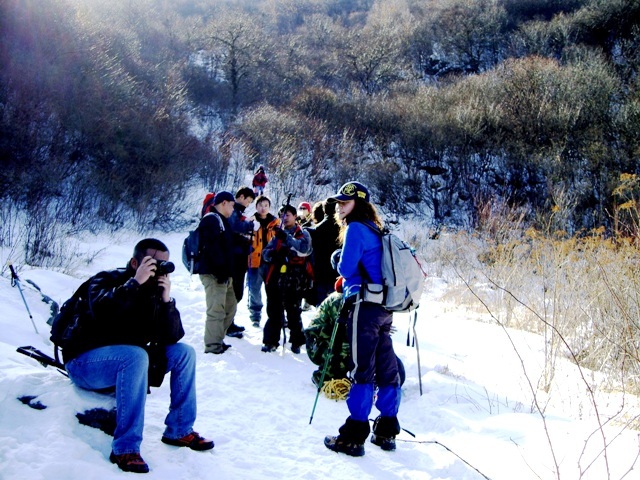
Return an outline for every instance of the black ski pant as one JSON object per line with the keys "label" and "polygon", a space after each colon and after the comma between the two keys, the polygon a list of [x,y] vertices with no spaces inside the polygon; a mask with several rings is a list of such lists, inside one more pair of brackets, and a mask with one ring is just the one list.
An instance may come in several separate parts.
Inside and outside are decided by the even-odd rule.
{"label": "black ski pant", "polygon": [[290,341],[293,346],[300,346],[305,344],[305,338],[302,330],[301,311],[302,292],[282,289],[278,283],[277,278],[271,278],[265,287],[266,295],[266,310],[268,318],[263,331],[263,344],[275,346],[279,344],[285,317],[285,311],[290,334]]}

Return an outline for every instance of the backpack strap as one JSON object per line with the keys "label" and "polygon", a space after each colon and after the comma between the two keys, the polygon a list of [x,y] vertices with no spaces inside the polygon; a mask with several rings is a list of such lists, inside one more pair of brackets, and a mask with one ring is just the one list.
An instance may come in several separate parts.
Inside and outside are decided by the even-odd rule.
{"label": "backpack strap", "polygon": [[367,221],[358,222],[365,226],[366,226],[374,232],[381,236],[381,237],[387,233],[388,233],[388,229],[384,228],[382,229],[376,225],[376,224],[369,220],[365,220]]}
{"label": "backpack strap", "polygon": [[[373,222],[369,220],[360,221],[356,223],[360,223],[379,235],[381,239],[387,231],[386,229],[381,229]],[[358,267],[362,276],[367,282],[372,283],[371,277],[366,270],[360,261],[358,263]]]}
{"label": "backpack strap", "polygon": [[214,216],[215,216],[218,221],[219,226],[220,230],[221,233],[225,231],[225,227],[223,222],[218,212],[217,211],[214,211],[206,213],[205,214],[200,221],[200,222],[197,228],[199,228],[202,221],[205,217]]}

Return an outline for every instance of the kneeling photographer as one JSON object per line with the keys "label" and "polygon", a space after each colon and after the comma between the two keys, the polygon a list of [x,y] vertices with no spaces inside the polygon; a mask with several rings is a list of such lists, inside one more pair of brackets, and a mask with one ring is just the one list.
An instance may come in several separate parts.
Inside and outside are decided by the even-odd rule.
{"label": "kneeling photographer", "polygon": [[101,390],[115,388],[117,417],[110,461],[123,470],[144,474],[150,469],[139,454],[144,422],[144,409],[149,385],[159,386],[166,373],[171,372],[171,404],[165,422],[166,428],[160,441],[166,444],[198,450],[213,449],[213,441],[205,439],[193,430],[196,414],[195,369],[195,351],[191,346],[177,342],[185,335],[180,315],[170,294],[171,286],[169,275],[176,268],[169,260],[169,252],[164,242],[150,238],[138,242],[126,268],[100,272],[89,281],[86,295],[79,313],[79,328],[74,331],[72,341],[63,351],[65,366],[70,378],[78,387],[90,390]]}

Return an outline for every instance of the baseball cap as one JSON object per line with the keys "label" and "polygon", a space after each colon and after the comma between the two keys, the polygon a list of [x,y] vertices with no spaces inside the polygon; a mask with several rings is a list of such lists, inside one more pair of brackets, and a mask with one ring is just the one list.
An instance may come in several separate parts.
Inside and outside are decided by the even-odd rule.
{"label": "baseball cap", "polygon": [[215,196],[214,205],[218,205],[224,201],[228,201],[235,202],[235,198],[234,198],[233,194],[228,191],[219,191],[221,192],[217,192]]}
{"label": "baseball cap", "polygon": [[359,198],[366,202],[370,202],[370,195],[367,187],[361,183],[356,181],[350,181],[341,186],[337,194],[328,198],[338,201],[347,201],[353,199]]}

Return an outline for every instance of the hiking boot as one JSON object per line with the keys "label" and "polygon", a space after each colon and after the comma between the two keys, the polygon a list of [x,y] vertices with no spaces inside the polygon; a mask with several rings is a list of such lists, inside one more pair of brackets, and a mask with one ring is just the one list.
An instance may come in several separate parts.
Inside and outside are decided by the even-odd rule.
{"label": "hiking boot", "polygon": [[240,333],[245,331],[245,327],[237,325],[234,323],[232,323],[227,330],[227,333]]}
{"label": "hiking boot", "polygon": [[224,343],[217,343],[208,345],[205,349],[205,353],[221,354],[227,351],[232,346]]}
{"label": "hiking boot", "polygon": [[137,473],[149,473],[149,468],[145,461],[142,458],[139,453],[128,453],[117,455],[111,452],[110,457],[110,461],[118,466],[123,471]]}
{"label": "hiking boot", "polygon": [[365,453],[364,444],[354,443],[348,443],[342,440],[341,440],[340,436],[328,436],[324,438],[324,443],[327,448],[335,452],[340,453],[344,453],[351,456],[357,457],[364,456]]}
{"label": "hiking boot", "polygon": [[256,328],[260,328],[260,322],[259,320],[255,320],[253,321],[252,322],[252,326]]}
{"label": "hiking boot", "polygon": [[300,354],[301,350],[300,349],[300,345],[292,345],[291,347],[291,351],[295,354]]}
{"label": "hiking boot", "polygon": [[200,451],[210,450],[210,449],[214,448],[214,442],[211,440],[205,439],[196,432],[194,431],[189,434],[185,436],[178,439],[173,439],[163,436],[161,441],[166,444],[178,447],[187,447],[193,450]]}
{"label": "hiking boot", "polygon": [[[317,387],[321,387],[320,382],[322,375],[322,371],[319,369],[312,373],[312,380],[313,384]],[[328,380],[328,378],[325,374],[325,378],[327,378]]]}
{"label": "hiking boot", "polygon": [[395,451],[396,447],[395,438],[393,437],[384,437],[377,435],[373,434],[371,437],[371,443],[375,444],[385,451]]}
{"label": "hiking boot", "polygon": [[269,345],[266,344],[262,346],[261,351],[267,353],[275,352],[277,348],[277,346]]}
{"label": "hiking boot", "polygon": [[396,435],[400,433],[400,426],[396,416],[384,416],[380,415],[375,419],[373,427],[373,433],[370,439],[372,443],[378,446],[383,450],[388,451],[394,451],[396,448],[396,444],[395,439]]}
{"label": "hiking boot", "polygon": [[236,325],[237,324],[233,323],[228,327],[226,334],[226,336],[234,338],[243,338],[243,333],[245,329],[244,327]]}

